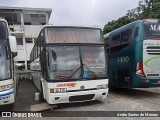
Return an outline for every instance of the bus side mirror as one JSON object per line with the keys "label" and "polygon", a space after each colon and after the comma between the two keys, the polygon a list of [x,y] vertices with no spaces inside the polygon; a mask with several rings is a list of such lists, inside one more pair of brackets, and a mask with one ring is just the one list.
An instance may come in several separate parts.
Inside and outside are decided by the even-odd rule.
{"label": "bus side mirror", "polygon": [[12,54],[12,58],[16,57],[17,55],[17,46],[16,37],[14,36],[9,36],[9,41]]}

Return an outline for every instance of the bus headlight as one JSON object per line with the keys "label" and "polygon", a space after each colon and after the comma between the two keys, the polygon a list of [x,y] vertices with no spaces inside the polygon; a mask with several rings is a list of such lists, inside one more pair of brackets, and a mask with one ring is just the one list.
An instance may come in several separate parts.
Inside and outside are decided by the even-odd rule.
{"label": "bus headlight", "polygon": [[104,89],[108,88],[108,84],[105,84],[101,85],[97,85],[97,89]]}
{"label": "bus headlight", "polygon": [[[63,93],[67,92],[67,88],[56,88],[54,89],[54,93],[59,93]],[[51,93],[53,93],[53,92],[51,92],[51,88],[50,90],[50,94]]]}
{"label": "bus headlight", "polygon": [[0,92],[4,91],[3,86],[0,86]]}
{"label": "bus headlight", "polygon": [[61,88],[61,92],[64,93],[62,92],[67,92],[67,89],[65,88]]}
{"label": "bus headlight", "polygon": [[0,86],[0,92],[5,91],[6,91],[13,88],[14,84],[13,86],[13,82],[12,84]]}

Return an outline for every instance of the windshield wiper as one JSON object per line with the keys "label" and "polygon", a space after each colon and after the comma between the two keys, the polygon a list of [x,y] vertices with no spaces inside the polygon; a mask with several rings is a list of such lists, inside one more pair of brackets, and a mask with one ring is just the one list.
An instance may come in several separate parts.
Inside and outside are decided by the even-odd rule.
{"label": "windshield wiper", "polygon": [[79,48],[79,52],[80,62],[81,74],[81,80],[83,77],[84,70],[83,66],[82,55],[81,56],[80,46]]}
{"label": "windshield wiper", "polygon": [[81,69],[81,65],[69,76],[70,80],[73,76],[74,75],[76,74],[79,69]]}
{"label": "windshield wiper", "polygon": [[80,63],[80,67],[79,65],[78,69],[75,70],[72,75],[71,74],[69,78],[72,78],[74,74],[75,75],[79,69],[81,69],[81,74],[80,75],[82,80],[84,71],[83,69],[83,65],[82,58],[81,54],[80,47],[78,47],[79,49],[79,53]]}
{"label": "windshield wiper", "polygon": [[[91,71],[89,67],[88,68],[86,64],[83,63],[82,66],[79,66],[73,73],[69,78],[72,78],[74,74],[75,75],[77,73],[77,71],[81,69],[81,67],[83,67],[83,71],[82,71],[83,73],[81,73],[81,80],[82,78],[86,78],[86,77],[84,77],[84,72],[89,72],[91,74],[91,76],[93,76],[93,77],[91,77],[91,78],[97,78],[96,74],[92,70]],[[84,70],[84,64],[86,69],[87,69],[87,71]],[[90,77],[89,78],[90,78]]]}

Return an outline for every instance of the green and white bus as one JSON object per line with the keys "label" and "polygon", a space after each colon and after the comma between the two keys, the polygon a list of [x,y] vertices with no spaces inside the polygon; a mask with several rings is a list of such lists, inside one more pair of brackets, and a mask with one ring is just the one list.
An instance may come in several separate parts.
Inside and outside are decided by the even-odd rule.
{"label": "green and white bus", "polygon": [[126,25],[113,31],[109,33],[104,35],[106,44],[109,44],[109,47],[106,48],[107,53],[109,53],[108,68],[109,85],[113,87],[131,88],[135,88],[156,87],[160,87],[160,19],[146,19],[142,20],[139,20]]}

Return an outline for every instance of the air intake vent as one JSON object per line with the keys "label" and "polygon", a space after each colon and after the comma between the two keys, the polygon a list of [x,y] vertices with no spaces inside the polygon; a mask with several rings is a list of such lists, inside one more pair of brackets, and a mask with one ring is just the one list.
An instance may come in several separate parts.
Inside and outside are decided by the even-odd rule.
{"label": "air intake vent", "polygon": [[92,100],[94,98],[95,94],[87,94],[89,95],[85,95],[71,96],[69,97],[69,101],[72,102],[77,102],[75,101],[79,102],[77,101],[83,101]]}

